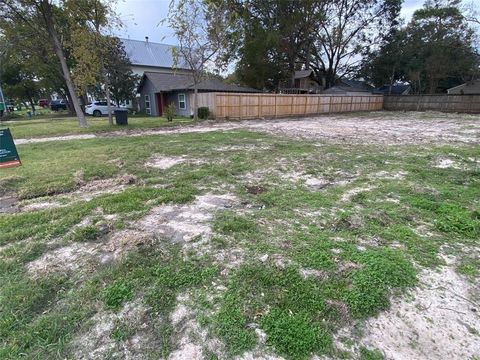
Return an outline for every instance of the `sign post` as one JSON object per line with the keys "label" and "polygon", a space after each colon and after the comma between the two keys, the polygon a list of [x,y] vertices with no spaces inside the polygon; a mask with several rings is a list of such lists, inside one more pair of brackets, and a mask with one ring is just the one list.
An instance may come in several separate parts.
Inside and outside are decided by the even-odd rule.
{"label": "sign post", "polygon": [[6,129],[0,129],[0,168],[4,168],[17,166],[22,165],[15,145],[9,128]]}

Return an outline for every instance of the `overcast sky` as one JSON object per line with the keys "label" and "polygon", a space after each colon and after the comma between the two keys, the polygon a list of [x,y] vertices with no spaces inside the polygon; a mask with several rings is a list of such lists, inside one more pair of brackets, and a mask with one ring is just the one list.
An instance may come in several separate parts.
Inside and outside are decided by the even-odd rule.
{"label": "overcast sky", "polygon": [[[138,40],[144,40],[146,35],[151,41],[156,42],[161,42],[171,44],[176,44],[176,40],[169,28],[158,23],[167,16],[170,0],[120,0],[116,6],[117,12],[125,26],[121,29],[114,32],[120,37]],[[408,21],[411,17],[414,11],[422,6],[424,0],[405,0],[403,5],[402,16]]]}

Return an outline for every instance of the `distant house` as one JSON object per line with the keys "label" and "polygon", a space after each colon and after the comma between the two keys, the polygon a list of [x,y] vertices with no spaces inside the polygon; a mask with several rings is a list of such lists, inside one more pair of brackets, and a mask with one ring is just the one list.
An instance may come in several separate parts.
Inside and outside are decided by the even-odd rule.
{"label": "distant house", "polygon": [[474,94],[476,95],[480,94],[480,80],[472,80],[461,85],[451,88],[447,90],[448,94],[466,95],[470,95]]}
{"label": "distant house", "polygon": [[332,87],[325,89],[325,78],[322,78],[320,83],[318,80],[313,70],[307,69],[309,70],[303,70],[295,71],[293,78],[294,88],[282,87],[280,88],[280,92],[285,93],[299,93],[308,94],[317,93],[337,95],[352,95],[370,93],[375,89],[363,81],[344,79],[338,79]]}
{"label": "distant house", "polygon": [[[176,114],[182,116],[191,116],[193,113],[194,92],[192,75],[188,73],[160,72],[145,72],[138,87],[140,109],[146,113],[156,116],[163,115],[165,107],[172,103],[176,105]],[[205,80],[197,86],[199,93],[212,92],[220,92],[253,93],[260,91],[250,88],[242,87],[225,83],[220,79],[211,77]]]}
{"label": "distant house", "polygon": [[323,88],[316,80],[314,71],[309,69],[310,70],[303,70],[295,71],[293,78],[294,87],[290,89],[287,85],[279,89],[281,93],[315,93],[320,92]]}
{"label": "distant house", "polygon": [[[173,45],[151,42],[147,36],[144,40],[136,40],[120,38],[126,53],[132,65],[131,68],[132,72],[141,78],[145,72],[173,73],[174,71],[173,67],[175,66],[175,73],[187,73],[190,71],[188,66],[181,59],[176,65],[172,53]],[[95,99],[94,94],[88,94],[88,102],[105,99]],[[128,107],[134,107],[133,99],[124,103]]]}
{"label": "distant house", "polygon": [[367,95],[372,94],[374,89],[364,81],[356,80],[342,79],[338,79],[334,86],[322,91],[322,94],[335,95]]}
{"label": "distant house", "polygon": [[409,95],[411,91],[411,86],[409,85],[401,84],[397,84],[395,85],[384,85],[379,88],[375,90],[375,93],[386,95]]}
{"label": "distant house", "polygon": [[124,46],[126,53],[132,64],[132,72],[142,77],[145,72],[165,72],[172,73],[174,72],[173,68],[175,65],[175,73],[188,72],[189,68],[187,64],[180,60],[178,64],[175,64],[172,52],[173,45],[151,42],[147,36],[144,41],[127,39],[120,39]]}

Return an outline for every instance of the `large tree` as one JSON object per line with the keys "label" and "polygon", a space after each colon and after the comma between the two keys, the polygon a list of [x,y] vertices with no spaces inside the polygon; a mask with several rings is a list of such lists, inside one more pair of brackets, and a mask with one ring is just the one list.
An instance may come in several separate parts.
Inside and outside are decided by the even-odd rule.
{"label": "large tree", "polygon": [[114,27],[120,26],[120,22],[117,17],[112,7],[114,2],[101,0],[64,0],[65,8],[69,15],[69,21],[71,28],[71,38],[69,46],[76,65],[73,71],[73,78],[79,92],[83,94],[86,93],[87,89],[100,83],[103,88],[107,101],[108,123],[113,126],[113,121],[111,105],[111,100],[110,79],[107,73],[106,64],[108,60],[112,55],[111,50],[114,45],[113,37],[107,36],[109,31]]}
{"label": "large tree", "polygon": [[[237,59],[236,76],[240,82],[256,88],[274,90],[280,86],[289,87],[293,86],[293,77],[294,71],[308,61],[308,49],[312,48],[314,30],[318,28],[324,19],[324,9],[326,5],[326,0],[280,0],[276,1],[264,0],[253,0],[249,1],[235,0],[212,0],[221,3],[227,4],[233,29],[232,43],[230,54],[231,59]],[[299,56],[304,49],[306,59],[301,59]]]}
{"label": "large tree", "polygon": [[398,81],[410,83],[415,93],[431,93],[444,92],[449,88],[460,84],[472,78],[478,71],[479,57],[474,45],[474,34],[460,8],[461,2],[457,0],[428,0],[423,8],[415,12],[410,23],[405,28],[397,30],[394,36],[387,36],[379,48],[365,59],[361,74],[377,85],[388,84]]}
{"label": "large tree", "polygon": [[[356,71],[363,55],[387,32],[397,23],[402,0],[280,0],[276,1],[264,0],[227,0],[232,12],[236,31],[237,48],[234,52],[238,60],[237,71],[237,78],[254,87],[272,89],[292,86],[294,70],[311,69],[315,72],[317,82],[326,87],[332,87],[338,78],[351,75]],[[212,1],[225,2],[221,0]]]}
{"label": "large tree", "polygon": [[104,65],[105,73],[105,77],[109,84],[109,89],[113,98],[118,106],[122,102],[129,100],[135,97],[137,85],[139,81],[139,76],[133,73],[131,62],[120,39],[116,37],[109,37],[107,41],[107,50],[109,55],[105,59]]}
{"label": "large tree", "polygon": [[87,123],[79,101],[71,75],[71,70],[67,61],[65,54],[64,44],[62,44],[62,33],[58,31],[62,29],[56,21],[64,15],[63,10],[58,7],[57,3],[52,0],[0,0],[0,16],[5,20],[2,22],[13,26],[20,24],[28,26],[32,31],[32,33],[38,41],[47,41],[50,45],[60,64],[61,71],[70,96],[69,99],[75,110],[80,127],[86,127]]}
{"label": "large tree", "polygon": [[11,61],[11,58],[8,63],[2,63],[0,70],[0,74],[1,82],[4,92],[8,95],[10,99],[13,99],[17,102],[23,102],[28,101],[29,105],[33,112],[35,112],[35,101],[40,93],[40,89],[34,75],[22,66],[21,63]]}
{"label": "large tree", "polygon": [[385,36],[378,48],[372,49],[364,55],[361,66],[356,76],[364,79],[376,87],[386,85],[390,85],[390,92],[393,85],[399,81],[403,81],[406,77],[406,65],[409,60],[405,51],[406,35],[405,31],[401,29],[394,29]]}
{"label": "large tree", "polygon": [[194,104],[193,109],[194,115],[194,119],[198,121],[198,86],[205,78],[207,74],[207,70],[213,66],[217,69],[223,69],[226,65],[224,54],[228,47],[229,33],[229,26],[227,9],[223,4],[209,1],[195,0],[172,0],[169,11],[168,17],[165,21],[173,31],[178,40],[179,45],[173,48],[173,55],[176,66],[187,67],[191,70],[194,92]]}
{"label": "large tree", "polygon": [[326,88],[333,86],[338,78],[353,76],[358,69],[362,56],[382,38],[386,32],[390,32],[391,28],[397,25],[398,18],[401,8],[402,0],[339,0],[335,1],[328,1],[325,9],[324,20],[314,35],[313,47],[310,49],[312,60],[311,64],[316,74],[318,79],[324,79]]}

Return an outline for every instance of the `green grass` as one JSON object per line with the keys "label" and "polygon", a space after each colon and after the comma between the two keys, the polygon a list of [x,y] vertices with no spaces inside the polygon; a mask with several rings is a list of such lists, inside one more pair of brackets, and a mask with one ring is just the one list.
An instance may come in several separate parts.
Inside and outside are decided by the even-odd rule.
{"label": "green grass", "polygon": [[[327,145],[316,147],[310,142],[275,137],[246,131],[122,138],[118,137],[17,146],[24,165],[1,171],[0,178],[2,189],[29,201],[58,201],[63,207],[0,216],[0,309],[0,358],[72,358],[77,350],[74,340],[90,331],[95,315],[116,316],[115,325],[106,336],[113,341],[114,353],[128,346],[133,336],[147,336],[154,349],[145,349],[145,357],[165,358],[178,347],[179,331],[170,319],[181,295],[208,338],[221,339],[227,354],[218,354],[204,348],[206,358],[231,358],[259,346],[257,328],[266,334],[265,350],[288,359],[307,359],[313,354],[343,358],[382,359],[381,351],[362,347],[354,336],[347,340],[361,350],[355,354],[337,350],[332,339],[339,329],[358,324],[390,307],[390,299],[417,285],[419,270],[444,264],[441,255],[446,249],[457,258],[456,271],[475,284],[478,280],[478,259],[469,249],[478,245],[479,225],[480,172],[466,160],[464,169],[436,169],[431,160],[440,155],[479,158],[480,152],[476,146],[444,147],[402,146],[386,149],[374,146]],[[117,231],[130,228],[153,208],[162,205],[192,204],[197,194],[230,193],[238,198],[233,207],[212,213],[212,238],[204,243],[195,238],[188,244],[172,244],[170,239],[152,234],[122,258],[104,262],[94,258],[83,268],[34,277],[25,269],[28,263],[64,246],[101,246]],[[136,180],[117,193],[98,194],[88,201],[71,193],[94,180],[119,177],[133,174]],[[145,162],[152,156],[185,156],[196,161],[180,163],[166,170],[144,167]],[[297,182],[282,176],[294,172],[303,172],[332,182],[320,190],[312,191],[301,180]],[[19,133],[50,135],[47,124],[25,125],[18,125]],[[125,308],[139,303],[146,309],[139,323],[125,317]],[[381,171],[406,173],[403,179],[389,179],[374,177]],[[371,188],[342,201],[345,191],[366,187]],[[252,184],[266,189],[259,194],[249,194],[246,188]],[[158,119],[131,119],[148,128]],[[219,151],[218,148],[243,145],[250,150]],[[67,120],[55,130],[62,134],[73,125]],[[351,181],[340,186],[334,182],[346,179]],[[98,132],[106,125],[98,122]]]}
{"label": "green grass", "polygon": [[77,119],[73,117],[58,117],[25,119],[3,122],[0,123],[0,129],[6,128],[10,128],[14,139],[54,136],[69,135],[87,133],[101,133],[122,130],[151,129],[191,124],[193,120],[186,118],[175,118],[172,122],[168,122],[165,118],[155,117],[143,117],[131,116],[128,121],[130,123],[126,126],[108,125],[108,118],[103,117],[99,118],[87,117],[88,128],[79,128]]}
{"label": "green grass", "polygon": [[132,300],[134,294],[133,289],[133,283],[121,279],[115,281],[103,290],[102,294],[103,300],[107,309],[113,310],[117,310],[127,301]]}

